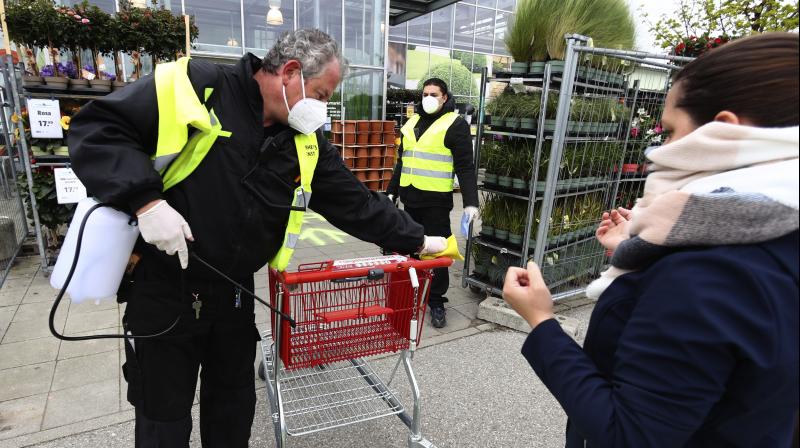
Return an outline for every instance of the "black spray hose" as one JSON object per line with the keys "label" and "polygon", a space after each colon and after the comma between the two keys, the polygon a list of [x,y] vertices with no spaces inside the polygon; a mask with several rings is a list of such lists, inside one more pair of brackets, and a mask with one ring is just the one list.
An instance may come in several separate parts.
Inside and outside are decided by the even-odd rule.
{"label": "black spray hose", "polygon": [[[91,207],[83,218],[80,225],[77,239],[74,258],[66,279],[51,308],[49,318],[49,325],[50,331],[57,339],[68,341],[81,341],[101,339],[143,339],[154,338],[162,336],[174,329],[180,320],[180,314],[169,327],[162,331],[157,333],[146,335],[107,334],[84,336],[67,336],[60,333],[56,330],[54,322],[55,315],[59,306],[75,272],[78,262],[81,249],[84,232],[87,221],[90,215],[99,208],[108,206],[110,205],[100,203]],[[294,319],[284,313],[279,311],[268,303],[243,286],[233,280],[198,256],[195,252],[191,251],[190,255],[211,270],[258,301],[266,306],[275,313],[280,315],[289,322],[293,329],[296,325]]]}

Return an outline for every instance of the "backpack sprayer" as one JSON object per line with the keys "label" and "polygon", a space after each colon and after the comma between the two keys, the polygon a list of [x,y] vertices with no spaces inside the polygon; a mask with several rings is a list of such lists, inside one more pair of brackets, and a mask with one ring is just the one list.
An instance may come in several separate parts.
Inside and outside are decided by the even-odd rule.
{"label": "backpack sprayer", "polygon": [[[93,198],[87,198],[80,201],[70,224],[65,241],[51,276],[51,286],[60,290],[51,308],[49,319],[49,327],[52,334],[58,339],[68,341],[81,341],[99,339],[144,339],[162,336],[174,329],[182,317],[178,315],[171,325],[160,332],[146,335],[110,334],[83,336],[68,336],[61,334],[55,329],[54,318],[64,294],[68,291],[73,301],[77,303],[87,300],[99,301],[114,296],[117,292],[139,233],[135,220],[127,214],[116,209]],[[273,312],[282,316],[294,328],[296,323],[290,316],[278,310],[249,290],[204,260],[190,249],[190,256],[216,274],[266,306]],[[89,239],[84,247],[84,233],[87,229],[93,234],[101,234],[104,240],[102,244],[95,239]],[[79,260],[82,249],[86,252],[83,260]],[[94,213],[96,218],[89,222],[89,217]],[[72,279],[76,279],[77,283],[73,284]]]}

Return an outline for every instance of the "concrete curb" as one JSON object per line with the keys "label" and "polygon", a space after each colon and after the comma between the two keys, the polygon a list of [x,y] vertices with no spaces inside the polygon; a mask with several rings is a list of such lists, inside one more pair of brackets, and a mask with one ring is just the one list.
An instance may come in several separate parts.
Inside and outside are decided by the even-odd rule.
{"label": "concrete curb", "polygon": [[[480,303],[477,318],[491,322],[522,332],[527,333],[531,331],[531,326],[502,299],[493,297],[489,297]],[[580,322],[573,318],[556,314],[555,317],[562,327],[562,329],[574,339],[578,339],[580,335]]]}

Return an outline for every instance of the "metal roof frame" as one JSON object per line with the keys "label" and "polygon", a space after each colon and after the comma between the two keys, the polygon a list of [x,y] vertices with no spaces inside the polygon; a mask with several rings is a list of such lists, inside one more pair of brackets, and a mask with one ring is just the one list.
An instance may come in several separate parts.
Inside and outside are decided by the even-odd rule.
{"label": "metal roof frame", "polygon": [[389,23],[393,26],[398,25],[423,15],[431,13],[437,10],[458,2],[460,0],[389,0]]}

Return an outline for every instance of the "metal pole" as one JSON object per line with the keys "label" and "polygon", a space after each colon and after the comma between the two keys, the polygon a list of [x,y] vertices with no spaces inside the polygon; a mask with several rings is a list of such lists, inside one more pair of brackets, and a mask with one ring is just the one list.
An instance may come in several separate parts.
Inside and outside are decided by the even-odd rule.
{"label": "metal pole", "polygon": [[615,207],[616,205],[615,201],[618,193],[621,181],[622,171],[622,165],[624,161],[625,154],[627,153],[630,134],[630,129],[634,114],[636,110],[640,88],[640,80],[634,80],[634,87],[633,85],[634,92],[631,110],[628,120],[628,125],[626,128],[626,134],[624,139],[622,156],[618,161],[618,168],[612,194],[610,200],[611,205]]}
{"label": "metal pole", "polygon": [[[474,155],[475,175],[477,180],[480,167],[480,152],[483,134],[484,122],[486,87],[488,79],[488,68],[484,67],[481,71],[480,96],[478,113],[477,128],[475,143]],[[462,288],[466,288],[471,260],[473,254],[471,248],[473,237],[472,233],[473,223],[470,223],[468,235],[467,234],[466,251],[462,279]]]}
{"label": "metal pole", "polygon": [[[14,161],[14,156],[11,152],[13,147],[11,144],[12,138],[11,128],[9,125],[10,121],[6,113],[6,108],[10,108],[10,104],[8,101],[9,94],[7,89],[3,88],[4,101],[2,107],[2,124],[5,132],[3,133],[9,153],[8,154],[10,163],[9,166],[15,183],[17,178],[16,167]],[[15,186],[14,187],[19,204],[19,209],[22,214],[23,233],[27,235],[29,231],[24,204],[22,200],[22,196]]]}
{"label": "metal pole", "polygon": [[558,178],[560,161],[562,155],[568,124],[572,92],[577,69],[578,55],[574,48],[581,42],[586,42],[588,38],[578,35],[566,35],[567,43],[564,72],[562,77],[556,121],[556,128],[553,135],[553,140],[548,167],[547,182],[542,200],[540,219],[536,240],[537,242],[533,258],[536,263],[541,265],[546,247],[549,224],[549,217],[552,212]]}
{"label": "metal pole", "polygon": [[[581,52],[586,53],[590,53],[618,57],[627,56],[635,58],[639,60],[647,58],[662,59],[684,62],[692,62],[695,58],[680,56],[660,54],[631,50],[626,50],[610,49],[594,47],[581,47]],[[582,38],[585,36],[578,36]]]}
{"label": "metal pole", "polygon": [[[530,240],[531,226],[535,210],[536,196],[536,184],[539,182],[538,175],[542,147],[545,139],[544,131],[551,78],[551,67],[548,63],[545,67],[543,84],[539,117],[535,144],[536,146],[534,160],[529,188],[529,193],[528,208],[526,218],[526,227],[523,233],[523,243],[519,266],[523,267],[526,265],[530,248]],[[546,240],[542,241],[537,235],[536,246],[547,244]]]}
{"label": "metal pole", "polygon": [[[39,217],[37,200],[33,191],[33,181],[30,160],[28,156],[28,148],[23,121],[19,119],[16,124],[20,136],[18,140],[20,152],[20,156],[25,169],[28,185],[28,192],[30,201],[31,211],[33,217],[37,242],[40,253],[42,270],[46,270],[48,265]],[[10,104],[13,105],[14,112],[17,116],[22,117],[19,101],[19,94],[17,89],[16,74],[12,56],[8,54],[3,65],[4,71],[4,76],[9,96]]]}

